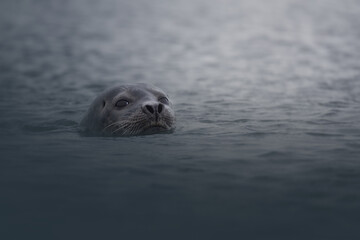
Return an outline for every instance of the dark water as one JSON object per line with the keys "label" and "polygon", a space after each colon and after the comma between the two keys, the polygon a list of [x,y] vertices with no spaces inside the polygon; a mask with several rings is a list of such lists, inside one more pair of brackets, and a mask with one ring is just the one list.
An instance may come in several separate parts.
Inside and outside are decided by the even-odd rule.
{"label": "dark water", "polygon": [[[292,0],[260,1],[244,0],[118,1],[114,0],[92,1],[11,1],[2,0],[0,6],[0,239],[294,239],[360,239],[360,1],[315,0],[311,1]],[[165,89],[173,99],[177,116],[176,133],[125,138],[83,137],[78,133],[78,124],[93,98],[104,89],[115,83],[149,82]]]}

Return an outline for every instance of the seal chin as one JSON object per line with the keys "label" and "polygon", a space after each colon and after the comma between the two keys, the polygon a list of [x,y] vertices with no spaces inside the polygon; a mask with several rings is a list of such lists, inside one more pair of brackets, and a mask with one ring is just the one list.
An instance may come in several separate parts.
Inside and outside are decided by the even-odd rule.
{"label": "seal chin", "polygon": [[163,124],[159,123],[151,123],[149,126],[145,127],[141,133],[141,134],[145,134],[162,133],[169,132],[171,129],[167,126]]}

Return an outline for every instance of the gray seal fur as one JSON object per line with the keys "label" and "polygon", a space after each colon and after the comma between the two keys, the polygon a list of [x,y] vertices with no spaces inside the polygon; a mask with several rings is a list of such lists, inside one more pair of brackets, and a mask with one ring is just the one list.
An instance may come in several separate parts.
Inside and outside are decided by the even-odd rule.
{"label": "gray seal fur", "polygon": [[116,135],[127,136],[165,132],[171,132],[175,126],[175,116],[171,101],[165,92],[158,88],[148,84],[141,83],[129,85],[118,85],[110,88],[101,93],[92,103],[80,124],[82,130],[92,133],[97,133],[103,135]]}

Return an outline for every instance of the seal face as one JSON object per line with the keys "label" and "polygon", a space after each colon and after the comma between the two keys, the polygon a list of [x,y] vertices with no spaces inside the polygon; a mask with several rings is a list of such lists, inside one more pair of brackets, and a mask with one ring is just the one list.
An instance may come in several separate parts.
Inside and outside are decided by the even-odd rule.
{"label": "seal face", "polygon": [[156,87],[146,84],[141,83],[132,85],[121,85],[110,88],[101,93],[92,103],[88,111],[82,120],[80,124],[85,131],[93,133],[98,133],[104,135],[114,135],[127,136],[165,132],[169,132],[173,130],[175,125],[175,117],[171,101],[164,91]]}

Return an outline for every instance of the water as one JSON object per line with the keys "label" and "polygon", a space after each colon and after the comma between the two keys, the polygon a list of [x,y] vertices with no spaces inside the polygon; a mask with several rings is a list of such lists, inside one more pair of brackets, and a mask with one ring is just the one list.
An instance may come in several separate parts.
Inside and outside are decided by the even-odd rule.
{"label": "water", "polygon": [[[15,1],[5,0],[0,2],[0,193],[0,233],[3,239],[254,239],[359,239],[360,209],[360,40],[360,2],[328,0],[304,1],[296,0],[256,1],[245,0],[207,1],[197,0],[168,1],[122,0],[88,1]],[[99,137],[83,137],[78,130],[78,124],[94,97],[104,89],[116,83],[148,82],[166,90],[173,100],[177,117],[177,128],[175,133],[123,138]]]}

